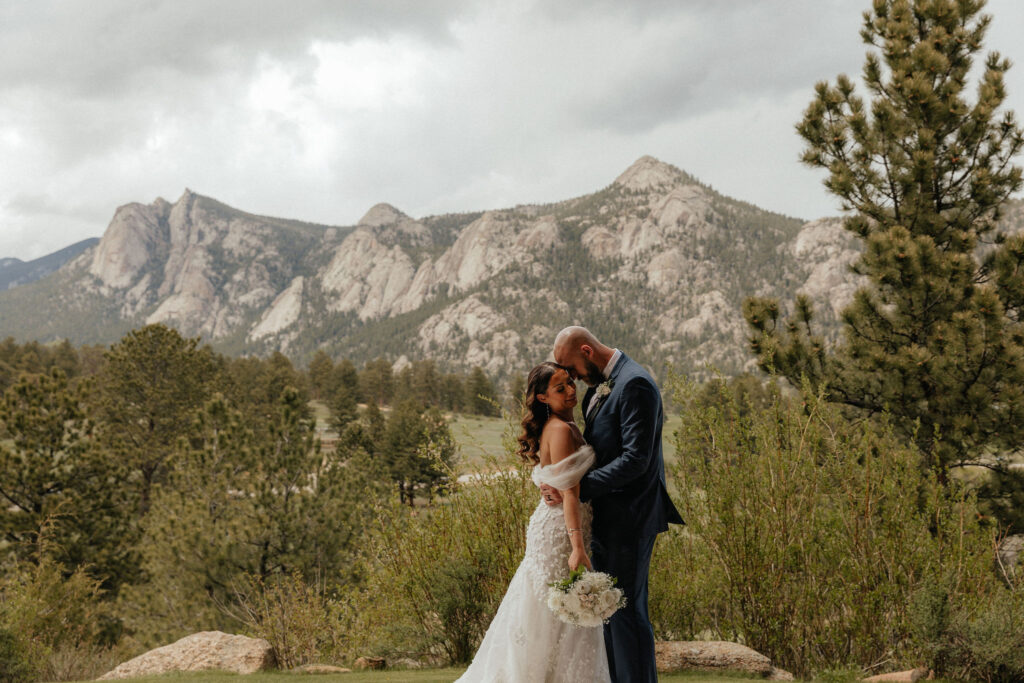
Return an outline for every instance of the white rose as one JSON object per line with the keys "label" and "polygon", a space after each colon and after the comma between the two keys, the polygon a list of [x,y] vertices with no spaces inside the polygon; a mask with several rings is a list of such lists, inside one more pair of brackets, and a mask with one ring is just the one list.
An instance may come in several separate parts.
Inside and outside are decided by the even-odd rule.
{"label": "white rose", "polygon": [[600,612],[604,618],[608,618],[616,611],[621,595],[619,591],[615,590],[611,590],[604,593],[600,596]]}

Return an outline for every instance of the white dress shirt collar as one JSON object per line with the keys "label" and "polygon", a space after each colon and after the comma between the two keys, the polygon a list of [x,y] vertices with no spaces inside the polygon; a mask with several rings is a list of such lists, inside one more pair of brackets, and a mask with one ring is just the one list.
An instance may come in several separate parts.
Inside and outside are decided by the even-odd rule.
{"label": "white dress shirt collar", "polygon": [[610,378],[610,376],[616,365],[622,356],[622,351],[615,349],[609,361],[602,372],[606,380]]}

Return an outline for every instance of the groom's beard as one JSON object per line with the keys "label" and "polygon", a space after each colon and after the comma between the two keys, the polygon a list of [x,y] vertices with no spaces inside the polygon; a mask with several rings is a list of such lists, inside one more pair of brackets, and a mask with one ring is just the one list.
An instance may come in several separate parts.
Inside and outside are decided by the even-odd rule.
{"label": "groom's beard", "polygon": [[595,363],[588,359],[584,358],[583,361],[585,370],[585,374],[581,378],[588,386],[592,387],[604,381],[603,371]]}

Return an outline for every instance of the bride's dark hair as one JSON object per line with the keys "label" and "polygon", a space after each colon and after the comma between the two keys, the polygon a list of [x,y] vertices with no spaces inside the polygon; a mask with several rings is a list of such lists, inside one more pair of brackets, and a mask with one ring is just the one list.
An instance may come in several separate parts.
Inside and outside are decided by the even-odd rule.
{"label": "bride's dark hair", "polygon": [[528,464],[535,465],[539,463],[539,439],[545,423],[550,416],[549,406],[537,399],[537,394],[546,392],[552,376],[559,370],[565,370],[564,367],[552,362],[543,362],[532,369],[528,374],[523,416],[521,422],[522,432],[518,438],[519,446],[517,453]]}

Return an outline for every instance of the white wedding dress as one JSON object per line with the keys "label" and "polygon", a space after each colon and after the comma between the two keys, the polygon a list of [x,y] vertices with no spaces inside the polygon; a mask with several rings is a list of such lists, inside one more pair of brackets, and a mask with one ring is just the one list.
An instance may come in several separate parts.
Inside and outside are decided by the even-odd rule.
{"label": "white wedding dress", "polygon": [[[577,627],[560,621],[546,605],[548,585],[569,575],[568,558],[572,551],[561,506],[548,506],[542,499],[531,517],[527,528],[525,554],[470,666],[457,683],[532,683],[597,682],[610,681],[602,628]],[[593,464],[595,456],[592,448],[586,445],[554,465],[533,467],[532,478],[536,485],[547,484],[563,491],[576,484]],[[584,546],[589,548],[592,512],[589,504],[582,504],[580,510]]]}

